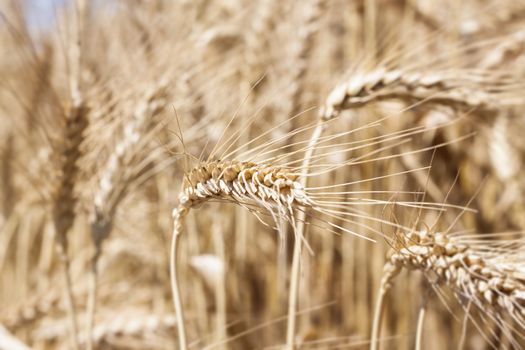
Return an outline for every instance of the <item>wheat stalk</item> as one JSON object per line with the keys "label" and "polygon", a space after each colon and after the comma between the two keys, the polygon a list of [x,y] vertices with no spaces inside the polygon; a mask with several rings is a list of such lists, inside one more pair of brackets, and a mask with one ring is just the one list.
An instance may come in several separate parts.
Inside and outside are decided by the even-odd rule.
{"label": "wheat stalk", "polygon": [[[294,231],[295,233],[295,237],[292,261],[291,274],[290,278],[291,282],[289,295],[287,327],[287,347],[289,350],[293,350],[294,346],[295,329],[295,325],[297,309],[297,302],[299,290],[300,266],[300,261],[302,249],[302,244],[304,237],[304,232],[306,220],[306,210],[301,210],[297,212],[297,225]],[[305,152],[302,168],[305,175],[307,175],[311,160],[320,137],[322,136],[323,129],[325,128],[325,121],[320,118],[310,138],[308,146]],[[307,187],[307,176],[301,178],[300,183],[302,187]]]}

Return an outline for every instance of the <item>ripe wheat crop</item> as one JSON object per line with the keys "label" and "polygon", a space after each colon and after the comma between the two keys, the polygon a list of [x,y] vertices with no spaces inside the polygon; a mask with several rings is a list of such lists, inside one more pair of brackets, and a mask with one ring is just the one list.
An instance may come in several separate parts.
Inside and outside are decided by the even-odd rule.
{"label": "ripe wheat crop", "polygon": [[217,1],[32,1],[0,0],[0,349],[378,349],[525,349],[525,277],[523,269],[525,217],[525,184],[522,172],[525,150],[525,52],[523,23],[525,1],[408,1],[395,0]]}

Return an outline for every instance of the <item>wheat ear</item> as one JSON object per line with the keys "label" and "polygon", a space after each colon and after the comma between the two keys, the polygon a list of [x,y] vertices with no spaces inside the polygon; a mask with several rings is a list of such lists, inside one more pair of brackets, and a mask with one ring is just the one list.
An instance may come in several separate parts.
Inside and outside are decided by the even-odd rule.
{"label": "wheat ear", "polygon": [[[521,333],[525,327],[525,281],[523,274],[522,252],[523,240],[513,238],[508,240],[494,241],[490,242],[479,238],[475,235],[433,233],[425,230],[418,233],[414,232],[401,238],[401,243],[390,257],[387,265],[393,266],[397,269],[406,268],[410,270],[418,270],[431,275],[432,279],[450,288],[459,300],[466,300],[484,313],[500,327],[504,336],[508,337],[513,345],[517,345],[511,333],[516,330],[506,324],[503,317],[504,312],[513,318]],[[499,234],[493,234],[493,238],[498,238]],[[390,278],[386,283],[392,283]],[[487,338],[488,343],[493,343]]]}
{"label": "wheat ear", "polygon": [[312,204],[307,197],[301,183],[297,181],[298,175],[290,172],[288,169],[275,166],[258,164],[251,162],[225,161],[213,161],[198,166],[185,175],[182,190],[179,197],[180,205],[173,211],[173,228],[170,263],[170,273],[174,306],[176,313],[179,338],[179,345],[182,350],[187,348],[183,311],[177,275],[178,240],[183,230],[184,219],[191,208],[212,199],[224,200],[247,206],[249,202],[255,202],[258,206],[268,210],[274,218],[281,217],[292,223],[294,214],[293,209],[297,206],[306,207]]}
{"label": "wheat ear", "polygon": [[87,307],[87,321],[86,325],[87,343],[87,348],[91,350],[92,346],[98,279],[98,261],[102,253],[102,247],[103,243],[111,233],[115,214],[118,207],[126,195],[134,180],[132,159],[144,160],[148,155],[143,156],[136,153],[145,151],[139,148],[143,142],[152,136],[150,132],[153,117],[162,110],[165,103],[163,93],[166,83],[164,81],[148,90],[134,108],[131,119],[125,122],[122,139],[118,142],[102,170],[93,202],[93,212],[90,225],[91,235],[95,251],[91,261],[91,269],[89,275],[89,289]]}
{"label": "wheat ear", "polygon": [[81,70],[81,59],[82,33],[81,14],[86,4],[84,0],[79,0],[76,4],[77,14],[77,24],[74,37],[74,41],[70,47],[70,61],[71,65],[70,78],[70,89],[72,105],[66,116],[66,125],[64,130],[63,141],[60,152],[60,170],[57,189],[54,197],[53,216],[59,256],[62,261],[69,315],[72,348],[78,349],[78,330],[76,310],[70,273],[70,262],[68,254],[68,239],[67,234],[73,225],[75,214],[74,210],[77,200],[74,189],[79,168],[77,162],[81,155],[80,146],[84,138],[83,133],[88,124],[87,111],[81,90],[80,78]]}
{"label": "wheat ear", "polygon": [[[493,111],[502,106],[521,103],[519,99],[503,92],[504,83],[496,89],[497,93],[490,92],[489,86],[498,85],[498,77],[484,76],[478,76],[461,71],[427,72],[392,70],[380,67],[369,72],[357,72],[348,80],[339,84],[332,90],[327,99],[322,112],[325,118],[331,118],[336,116],[343,110],[363,107],[370,103],[391,99],[399,99],[411,104],[420,103],[429,103],[447,105],[463,110],[475,109],[482,112]],[[512,84],[508,86],[509,90],[513,88]]]}
{"label": "wheat ear", "polygon": [[72,339],[74,349],[78,348],[78,328],[76,318],[76,311],[72,289],[72,283],[69,271],[70,261],[68,255],[68,239],[67,234],[73,224],[75,214],[74,210],[77,199],[74,193],[74,188],[78,171],[78,167],[77,162],[81,155],[80,147],[83,137],[83,132],[87,125],[86,110],[82,104],[73,106],[70,110],[66,123],[64,139],[61,154],[61,167],[58,182],[58,186],[54,197],[53,216],[59,257],[62,261],[64,278],[66,285],[66,290],[69,314],[70,314],[70,328]]}

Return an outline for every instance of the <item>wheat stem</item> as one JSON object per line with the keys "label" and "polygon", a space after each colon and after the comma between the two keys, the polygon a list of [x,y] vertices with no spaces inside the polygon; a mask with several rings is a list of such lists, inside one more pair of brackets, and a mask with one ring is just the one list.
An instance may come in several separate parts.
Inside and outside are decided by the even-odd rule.
{"label": "wheat stem", "polygon": [[294,350],[294,341],[296,325],[296,317],[298,298],[298,291],[300,275],[300,260],[302,249],[302,236],[300,233],[299,227],[297,227],[295,234],[292,265],[291,268],[291,279],[289,295],[288,306],[287,332],[286,341],[286,350]]}
{"label": "wheat stem", "polygon": [[426,313],[426,306],[427,304],[425,299],[419,311],[418,318],[416,334],[415,350],[421,350],[422,348],[422,338],[424,322],[425,317]]}
{"label": "wheat stem", "polygon": [[390,289],[393,278],[399,273],[400,269],[396,266],[388,262],[384,265],[383,271],[384,275],[381,282],[381,287],[378,293],[374,314],[371,337],[370,346],[370,350],[378,350],[379,346],[379,341],[380,329],[382,320],[384,300],[387,293]]}
{"label": "wheat stem", "polygon": [[181,350],[186,350],[187,348],[186,332],[185,328],[184,319],[183,308],[181,300],[177,274],[178,240],[182,232],[184,218],[187,213],[187,209],[180,207],[173,212],[173,230],[171,243],[170,260],[170,275],[172,294],[176,318],[178,334],[179,348]]}
{"label": "wheat stem", "polygon": [[65,284],[65,292],[68,314],[68,324],[70,331],[70,340],[72,349],[79,350],[78,332],[77,315],[73,292],[72,283],[70,273],[70,261],[67,252],[67,243],[63,242],[59,238],[59,244],[58,251],[59,257],[62,262],[62,272]]}
{"label": "wheat stem", "polygon": [[[216,320],[216,338],[218,342],[227,338],[227,313],[226,284],[224,270],[217,279],[215,285]],[[213,244],[217,255],[222,262],[226,263],[225,248],[222,222],[214,226],[213,235]],[[225,349],[224,347],[219,349]]]}
{"label": "wheat stem", "polygon": [[91,262],[91,270],[89,271],[88,290],[88,297],[86,310],[87,314],[86,327],[86,349],[90,350],[93,349],[93,336],[94,322],[96,310],[96,306],[98,285],[98,261],[102,251],[101,248],[101,240],[95,243],[95,252]]}
{"label": "wheat stem", "polygon": [[[294,230],[295,234],[293,256],[292,258],[291,279],[289,295],[286,345],[286,349],[293,350],[294,346],[294,338],[296,326],[296,318],[298,293],[300,274],[300,262],[302,247],[302,242],[304,237],[304,233],[306,214],[306,210],[298,210],[296,216],[296,226]],[[324,121],[320,118],[311,136],[307,150],[306,150],[302,168],[304,172],[308,171],[311,159],[316,145],[321,135],[325,125]],[[300,180],[302,186],[306,188],[308,176],[304,176]]]}
{"label": "wheat stem", "polygon": [[386,294],[386,290],[382,287],[378,294],[373,318],[373,322],[371,338],[370,345],[370,350],[378,350],[379,346],[379,338],[380,328],[382,320],[383,310],[383,302]]}

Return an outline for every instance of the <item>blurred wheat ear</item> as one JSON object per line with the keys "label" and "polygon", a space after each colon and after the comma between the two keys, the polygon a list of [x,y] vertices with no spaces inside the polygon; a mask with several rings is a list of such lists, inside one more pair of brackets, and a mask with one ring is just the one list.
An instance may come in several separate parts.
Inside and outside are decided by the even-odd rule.
{"label": "blurred wheat ear", "polygon": [[78,169],[77,163],[81,155],[79,147],[83,138],[83,132],[87,125],[86,108],[80,104],[72,107],[67,116],[66,126],[64,130],[63,146],[61,152],[61,162],[60,173],[54,199],[53,216],[58,246],[58,252],[64,266],[64,276],[66,284],[71,321],[71,330],[75,339],[73,343],[78,344],[78,327],[76,324],[76,309],[74,299],[72,293],[72,283],[69,274],[70,267],[68,253],[68,232],[73,225],[75,214],[76,198],[74,192]]}
{"label": "blurred wheat ear", "polygon": [[[100,171],[100,177],[93,198],[93,206],[90,223],[92,241],[95,249],[92,259],[89,280],[90,288],[87,305],[87,322],[86,333],[88,350],[92,348],[93,331],[95,324],[95,318],[98,278],[98,262],[103,252],[102,247],[103,243],[111,233],[115,215],[120,203],[133,191],[133,186],[143,181],[143,167],[150,167],[155,161],[155,149],[148,148],[148,143],[154,138],[159,129],[156,123],[156,115],[162,112],[164,104],[164,93],[167,81],[162,81],[144,92],[142,99],[137,102],[130,120],[126,120],[123,126],[122,138],[116,144],[106,163]],[[94,133],[99,131],[94,129]]]}

